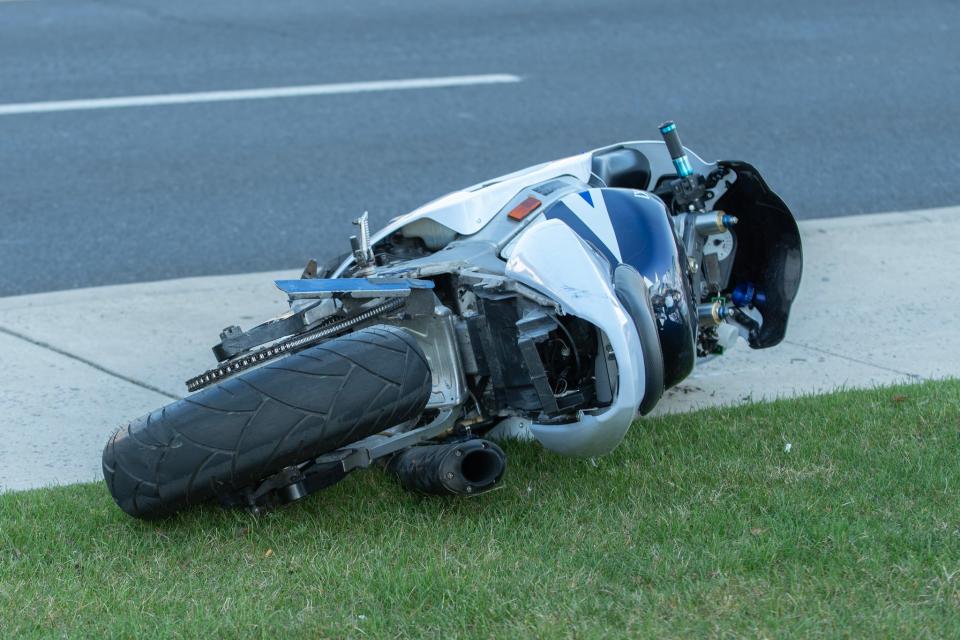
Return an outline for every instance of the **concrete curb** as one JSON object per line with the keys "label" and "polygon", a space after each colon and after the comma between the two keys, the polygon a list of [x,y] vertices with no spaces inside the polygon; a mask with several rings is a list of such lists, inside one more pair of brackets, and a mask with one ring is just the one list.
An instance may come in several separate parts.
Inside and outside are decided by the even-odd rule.
{"label": "concrete curb", "polygon": [[[271,283],[277,278],[298,276],[288,271],[143,283],[0,298],[0,347],[5,366],[0,369],[0,413],[5,437],[0,442],[0,490],[100,479],[99,460],[102,446],[114,427],[185,394],[184,379],[214,364],[209,349],[225,324],[248,326],[284,311],[287,304]],[[945,301],[942,274],[960,262],[960,206],[938,209],[803,221],[805,273],[786,341],[775,349],[754,352],[742,346],[700,367],[690,379],[669,393],[656,411],[660,414],[710,406],[848,388],[960,375],[960,348],[954,324],[958,309]]]}
{"label": "concrete curb", "polygon": [[960,353],[954,318],[959,310],[934,283],[945,282],[944,274],[960,262],[960,247],[950,239],[960,237],[960,206],[935,209],[822,219],[800,222],[804,251],[804,277],[785,341],[776,348],[760,351],[739,348],[711,362],[705,363],[684,383],[669,392],[656,411],[662,413],[754,400],[766,400],[803,394],[958,376],[960,372]]}

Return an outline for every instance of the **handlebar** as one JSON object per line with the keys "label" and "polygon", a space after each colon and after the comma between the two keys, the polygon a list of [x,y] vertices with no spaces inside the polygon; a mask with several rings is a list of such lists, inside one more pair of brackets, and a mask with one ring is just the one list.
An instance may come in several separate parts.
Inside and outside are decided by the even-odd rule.
{"label": "handlebar", "polygon": [[660,125],[659,130],[665,142],[679,177],[684,178],[694,174],[686,153],[681,143],[675,122],[671,121],[667,121]]}

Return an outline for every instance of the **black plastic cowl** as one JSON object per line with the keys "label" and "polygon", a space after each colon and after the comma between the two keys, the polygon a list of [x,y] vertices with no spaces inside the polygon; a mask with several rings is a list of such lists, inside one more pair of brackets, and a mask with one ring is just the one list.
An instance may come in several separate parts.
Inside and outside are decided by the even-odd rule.
{"label": "black plastic cowl", "polygon": [[396,454],[388,463],[387,470],[395,475],[405,489],[420,493],[434,495],[475,495],[491,489],[502,479],[506,466],[506,455],[495,443],[481,439],[472,439],[464,441],[412,447]]}
{"label": "black plastic cowl", "polygon": [[765,297],[761,311],[763,318],[762,326],[751,330],[748,342],[751,348],[758,349],[771,347],[780,343],[785,337],[791,307],[800,286],[803,266],[802,244],[797,224],[793,215],[781,198],[768,186],[755,167],[744,162],[722,161],[717,164],[736,173],[736,178],[716,204],[716,208],[736,215],[739,220],[736,229],[737,248],[730,277],[731,290],[741,284],[752,286]]}

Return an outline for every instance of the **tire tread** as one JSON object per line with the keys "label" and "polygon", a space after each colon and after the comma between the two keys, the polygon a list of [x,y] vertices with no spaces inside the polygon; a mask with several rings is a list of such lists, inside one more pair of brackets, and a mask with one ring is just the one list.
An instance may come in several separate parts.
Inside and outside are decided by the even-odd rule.
{"label": "tire tread", "polygon": [[430,397],[431,382],[428,364],[414,337],[400,328],[379,325],[318,345],[224,381],[150,413],[114,431],[103,452],[103,472],[108,489],[121,509],[138,518],[153,518],[169,515],[187,506],[243,489],[288,465],[301,462],[420,415]]}

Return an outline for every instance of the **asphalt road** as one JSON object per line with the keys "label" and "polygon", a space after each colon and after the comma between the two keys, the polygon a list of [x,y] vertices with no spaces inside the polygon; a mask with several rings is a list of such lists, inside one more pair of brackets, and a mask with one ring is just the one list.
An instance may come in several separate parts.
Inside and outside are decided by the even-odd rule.
{"label": "asphalt road", "polygon": [[950,205],[960,202],[960,4],[950,0],[917,0],[908,4],[873,0],[702,3],[622,1],[599,2],[498,0],[484,3],[256,1],[183,1],[0,0],[0,104],[490,73],[517,74],[522,83],[314,97],[0,116],[0,295],[186,276],[292,267],[346,249],[350,217],[368,209],[375,225],[452,189],[535,163],[625,139],[655,138],[660,120],[677,119],[685,143],[706,158],[742,159],[755,163],[801,218]]}

